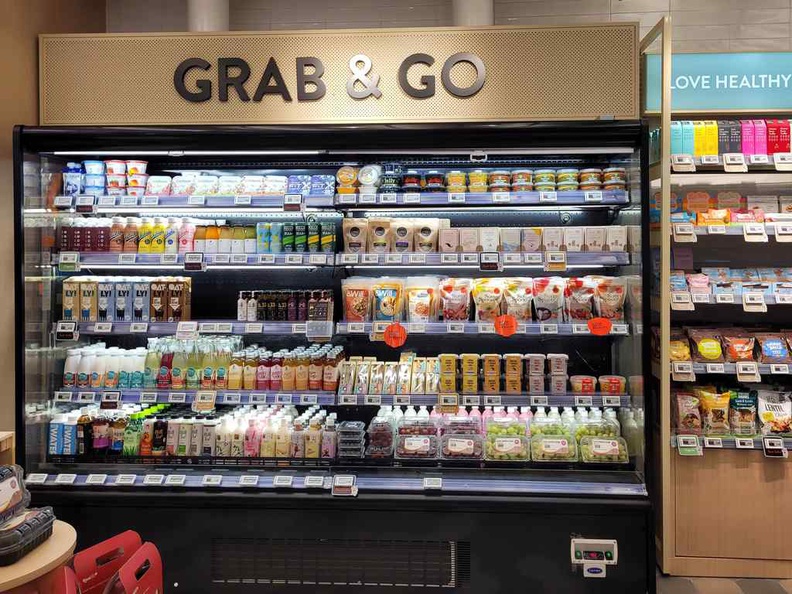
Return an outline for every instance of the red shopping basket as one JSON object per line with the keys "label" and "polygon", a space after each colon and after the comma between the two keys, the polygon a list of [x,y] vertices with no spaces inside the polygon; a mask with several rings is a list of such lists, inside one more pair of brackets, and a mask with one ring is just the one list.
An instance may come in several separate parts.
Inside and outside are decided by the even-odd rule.
{"label": "red shopping basket", "polygon": [[161,594],[163,590],[163,575],[160,555],[156,547],[151,543],[144,543],[123,566],[105,588],[104,594]]}

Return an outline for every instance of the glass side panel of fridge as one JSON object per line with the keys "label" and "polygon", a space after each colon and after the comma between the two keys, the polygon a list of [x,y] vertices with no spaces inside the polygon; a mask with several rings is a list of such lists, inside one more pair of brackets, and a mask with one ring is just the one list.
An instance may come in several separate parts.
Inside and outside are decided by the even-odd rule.
{"label": "glass side panel of fridge", "polygon": [[265,466],[512,467],[527,473],[543,468],[643,471],[643,415],[641,219],[639,156],[634,154],[554,156],[497,155],[483,166],[429,155],[343,162],[181,167],[171,159],[67,161],[52,155],[28,155],[24,166],[26,449],[28,470],[68,464],[151,463]]}

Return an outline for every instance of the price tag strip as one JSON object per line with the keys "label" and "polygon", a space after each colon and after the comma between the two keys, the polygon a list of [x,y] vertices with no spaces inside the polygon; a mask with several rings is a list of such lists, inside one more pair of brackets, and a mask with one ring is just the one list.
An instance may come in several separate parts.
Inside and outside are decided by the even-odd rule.
{"label": "price tag strip", "polygon": [[765,225],[762,223],[745,223],[743,226],[743,233],[744,241],[750,243],[768,243],[768,238]]}
{"label": "price tag strip", "polygon": [[736,365],[737,380],[741,382],[752,383],[756,383],[761,382],[761,378],[759,374],[758,365],[756,362],[738,362]]}
{"label": "price tag strip", "polygon": [[695,376],[692,363],[688,361],[674,361],[672,364],[672,377],[673,381],[682,382],[695,382]]}
{"label": "price tag strip", "polygon": [[356,477],[353,475],[335,475],[333,478],[331,493],[334,496],[348,496],[355,497],[358,493],[358,488],[356,484]]}
{"label": "price tag strip", "polygon": [[671,157],[671,163],[672,171],[676,173],[692,173],[696,171],[696,166],[692,155],[688,154],[673,154]]}
{"label": "price tag strip", "polygon": [[695,233],[695,229],[693,225],[689,223],[674,223],[672,226],[672,234],[673,238],[676,243],[697,243],[697,237]]}
{"label": "price tag strip", "polygon": [[677,443],[677,450],[680,456],[703,456],[703,449],[698,437],[695,435],[679,435],[676,437]]}
{"label": "price tag strip", "polygon": [[742,295],[742,303],[744,312],[761,313],[767,313],[767,307],[763,294],[758,292],[744,292]]}

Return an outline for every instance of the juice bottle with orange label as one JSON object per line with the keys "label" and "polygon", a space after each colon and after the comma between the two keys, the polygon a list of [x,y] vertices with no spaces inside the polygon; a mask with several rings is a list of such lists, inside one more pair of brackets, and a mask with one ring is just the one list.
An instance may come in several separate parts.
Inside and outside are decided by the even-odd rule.
{"label": "juice bottle with orange label", "polygon": [[220,229],[215,225],[207,226],[204,253],[211,254],[215,254],[219,252]]}
{"label": "juice bottle with orange label", "polygon": [[195,231],[193,236],[192,249],[187,251],[205,252],[206,244],[206,239],[207,227],[204,225],[196,226]]}

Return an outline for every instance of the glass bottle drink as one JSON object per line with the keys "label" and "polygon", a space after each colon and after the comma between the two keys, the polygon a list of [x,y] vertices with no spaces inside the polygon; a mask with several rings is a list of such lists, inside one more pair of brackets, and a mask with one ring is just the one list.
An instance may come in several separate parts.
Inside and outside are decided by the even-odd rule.
{"label": "glass bottle drink", "polygon": [[110,230],[109,245],[109,252],[120,252],[124,251],[124,236],[125,226],[124,219],[120,217],[114,217],[112,220],[112,225]]}
{"label": "glass bottle drink", "polygon": [[249,254],[255,254],[257,251],[257,235],[255,226],[248,225],[244,227],[244,243],[243,247],[244,253]]}
{"label": "glass bottle drink", "polygon": [[256,390],[270,391],[271,387],[270,378],[271,378],[272,362],[271,353],[267,351],[260,353],[258,362],[256,378]]}
{"label": "glass bottle drink", "polygon": [[174,389],[184,389],[186,386],[186,379],[188,363],[188,356],[184,349],[185,345],[182,343],[177,345],[172,359],[171,380],[171,387]]}
{"label": "glass bottle drink", "polygon": [[183,218],[178,233],[178,253],[182,254],[188,252],[193,251],[193,244],[196,232],[196,226],[190,218]]}
{"label": "glass bottle drink", "polygon": [[307,391],[309,382],[309,365],[310,361],[309,356],[303,352],[296,358],[295,381],[295,391]]}
{"label": "glass bottle drink", "polygon": [[244,361],[244,356],[242,352],[237,351],[232,354],[231,363],[230,361],[228,380],[228,390],[237,390],[242,389],[242,380]]}
{"label": "glass bottle drink", "polygon": [[168,429],[168,422],[165,416],[157,416],[153,425],[152,444],[152,456],[164,456],[166,452],[166,444]]}
{"label": "glass bottle drink", "polygon": [[218,253],[232,253],[232,248],[234,236],[234,228],[228,225],[219,226],[218,250],[217,248]]}
{"label": "glass bottle drink", "polygon": [[150,339],[148,349],[145,360],[145,364],[143,378],[143,388],[156,388],[159,368],[161,360],[161,354],[156,339]]}
{"label": "glass bottle drink", "polygon": [[213,389],[215,384],[215,378],[216,358],[213,347],[208,344],[204,348],[203,355],[201,361],[201,367],[202,371],[201,378],[201,389]]}
{"label": "glass bottle drink", "polygon": [[228,384],[228,372],[231,360],[231,356],[230,347],[223,341],[218,344],[218,347],[216,352],[215,371],[215,387],[218,389],[226,389]]}
{"label": "glass bottle drink", "polygon": [[219,249],[220,229],[215,225],[211,225],[207,227],[206,232],[205,246],[204,253],[213,254],[218,253]]}
{"label": "glass bottle drink", "polygon": [[270,382],[271,390],[276,391],[281,390],[283,387],[282,379],[283,371],[283,365],[284,361],[282,352],[277,352],[273,354],[271,367]]}
{"label": "glass bottle drink", "polygon": [[197,389],[200,387],[201,373],[201,361],[196,343],[190,340],[187,345],[187,359],[185,381],[185,387],[188,389]]}
{"label": "glass bottle drink", "polygon": [[258,364],[257,357],[250,353],[247,353],[244,358],[243,377],[243,389],[248,390],[252,390],[256,389],[256,376]]}
{"label": "glass bottle drink", "polygon": [[110,445],[110,422],[109,420],[101,410],[92,422],[92,444],[91,448],[93,452],[98,455],[102,455],[106,453]]}
{"label": "glass bottle drink", "polygon": [[290,354],[285,355],[282,370],[282,389],[285,391],[291,391],[295,390],[296,362],[295,357]]}
{"label": "glass bottle drink", "polygon": [[241,226],[237,226],[233,228],[231,241],[230,252],[234,254],[245,254],[245,227]]}
{"label": "glass bottle drink", "polygon": [[154,226],[152,220],[149,218],[144,217],[138,231],[139,238],[138,249],[138,253],[151,253],[152,251],[153,232]]}
{"label": "glass bottle drink", "polygon": [[287,299],[287,321],[298,321],[297,314],[298,306],[298,302],[297,291],[289,291]]}
{"label": "glass bottle drink", "polygon": [[297,310],[297,317],[298,321],[307,321],[307,309],[308,297],[306,291],[299,291],[298,297]]}
{"label": "glass bottle drink", "polygon": [[321,391],[323,384],[323,357],[319,354],[314,354],[310,357],[310,361],[308,371],[308,390],[313,391]]}
{"label": "glass bottle drink", "polygon": [[174,354],[173,349],[170,342],[166,342],[163,347],[158,370],[156,383],[158,389],[167,389],[171,387],[172,370]]}

